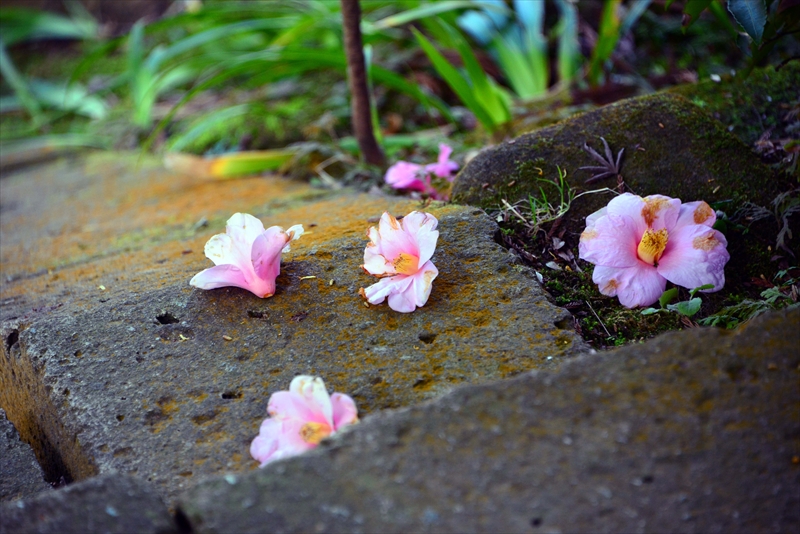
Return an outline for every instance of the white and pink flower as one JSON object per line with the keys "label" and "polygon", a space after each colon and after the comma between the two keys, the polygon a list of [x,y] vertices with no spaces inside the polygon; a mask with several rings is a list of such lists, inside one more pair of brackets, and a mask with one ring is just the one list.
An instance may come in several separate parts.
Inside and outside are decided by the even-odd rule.
{"label": "white and pink flower", "polygon": [[289,250],[289,242],[298,238],[304,233],[303,225],[295,225],[284,231],[280,226],[273,226],[265,230],[260,220],[248,214],[236,213],[227,222],[226,233],[213,236],[204,247],[205,255],[214,262],[215,266],[200,272],[191,279],[190,284],[201,289],[212,289],[229,286],[245,289],[262,298],[271,297],[275,292],[275,281],[280,272],[281,253]]}
{"label": "white and pink flower", "polygon": [[269,399],[267,411],[270,416],[262,422],[258,436],[252,441],[250,449],[252,457],[261,463],[261,467],[272,461],[300,454],[317,446],[321,440],[331,436],[344,427],[358,422],[357,409],[353,399],[347,395],[339,393],[329,395],[321,378],[304,375],[299,375],[292,380],[289,390],[274,393]]}
{"label": "white and pink flower", "polygon": [[431,214],[414,211],[407,215],[400,221],[387,212],[381,217],[378,228],[371,227],[367,234],[370,240],[365,249],[363,269],[368,273],[382,279],[378,282],[358,292],[371,304],[379,304],[388,298],[389,307],[396,311],[405,313],[412,312],[418,307],[424,306],[430,295],[433,280],[438,276],[438,270],[430,260],[435,250],[439,234],[437,230],[438,220]]}
{"label": "white and pink flower", "polygon": [[612,199],[607,206],[587,217],[587,227],[581,235],[579,247],[580,258],[595,264],[593,279],[602,294],[619,298],[621,304],[629,308],[649,305],[657,301],[665,289],[667,281],[689,289],[709,284],[714,286],[706,292],[719,291],[725,283],[724,267],[730,257],[726,249],[727,241],[724,235],[712,228],[716,219],[715,211],[705,202],[698,201],[681,204],[680,200],[661,195],[652,195],[644,198],[628,193]]}

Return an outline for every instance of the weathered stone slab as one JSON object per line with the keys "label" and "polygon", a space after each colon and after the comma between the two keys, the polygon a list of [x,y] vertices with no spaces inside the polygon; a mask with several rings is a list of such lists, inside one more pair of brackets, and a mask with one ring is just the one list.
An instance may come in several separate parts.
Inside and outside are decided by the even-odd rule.
{"label": "weathered stone slab", "polygon": [[537,372],[487,385],[464,387],[426,405],[376,415],[347,430],[305,456],[276,462],[257,472],[203,482],[182,496],[178,505],[196,533],[253,532],[796,532],[800,524],[800,393],[798,386],[800,310],[759,317],[739,332],[700,328],[665,335],[643,344],[572,359],[555,372]]}
{"label": "weathered stone slab", "polygon": [[29,497],[38,493],[52,489],[50,485],[45,482],[43,473],[30,446],[20,440],[18,432],[8,420],[4,410],[0,409],[0,466],[0,502]]}
{"label": "weathered stone slab", "polygon": [[[454,206],[431,206],[425,209],[440,218],[439,246],[433,258],[440,272],[427,305],[412,314],[399,314],[384,306],[366,307],[357,290],[376,281],[361,271],[366,230],[385,209],[400,215],[420,206],[415,202],[345,193],[334,197],[302,201],[281,209],[261,206],[257,198],[240,198],[241,205],[208,219],[218,225],[187,236],[185,225],[168,232],[170,206],[137,201],[111,214],[90,255],[78,261],[74,252],[64,252],[65,263],[51,275],[20,276],[5,284],[4,291],[18,296],[3,327],[3,359],[0,366],[0,403],[26,438],[36,445],[37,455],[48,473],[78,480],[113,470],[151,480],[168,500],[202,476],[256,467],[248,452],[272,392],[287,388],[293,376],[302,373],[322,376],[330,388],[353,395],[362,413],[413,404],[442,394],[457,385],[484,382],[555,364],[586,347],[572,329],[569,314],[548,303],[533,274],[493,241],[497,226],[479,209]],[[192,275],[211,264],[201,254],[206,239],[224,228],[224,218],[236,210],[250,211],[270,224],[305,224],[308,231],[285,257],[276,295],[266,300],[234,287],[204,292],[187,285]],[[114,247],[114,220],[124,236],[132,232],[129,221],[146,208],[159,215],[153,223],[158,240],[145,239],[127,252]],[[24,311],[37,284],[48,284],[42,290],[64,300]],[[201,205],[225,194],[218,183],[193,197]],[[163,173],[142,188],[162,187],[175,177]],[[94,175],[89,188],[106,187],[104,176]],[[13,236],[22,223],[10,224],[3,229]],[[176,212],[186,224],[200,218]],[[46,244],[50,238],[34,231],[33,237]],[[129,183],[116,175],[111,182]],[[87,238],[77,231],[77,243]]]}
{"label": "weathered stone slab", "polygon": [[112,474],[72,484],[58,490],[44,493],[34,498],[0,504],[0,534],[19,534],[23,533],[52,534],[72,533],[79,534],[93,533],[126,534],[132,533],[149,534],[164,534],[177,533],[178,529],[166,507],[152,487],[137,478]]}

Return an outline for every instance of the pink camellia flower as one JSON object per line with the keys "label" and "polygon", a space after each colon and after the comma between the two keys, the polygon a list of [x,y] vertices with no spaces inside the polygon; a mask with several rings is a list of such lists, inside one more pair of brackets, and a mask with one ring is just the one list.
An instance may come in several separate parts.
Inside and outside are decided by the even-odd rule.
{"label": "pink camellia flower", "polygon": [[406,189],[420,191],[425,191],[426,185],[422,178],[425,174],[420,165],[400,160],[387,170],[385,177],[385,182],[395,189]]}
{"label": "pink camellia flower", "polygon": [[299,375],[292,380],[289,391],[281,391],[273,394],[269,399],[267,411],[270,416],[262,422],[258,436],[252,441],[250,449],[252,457],[261,463],[261,467],[272,461],[302,453],[317,446],[321,440],[330,436],[345,426],[358,422],[357,409],[351,397],[340,393],[329,395],[321,378],[303,375]]}
{"label": "pink camellia flower", "polygon": [[424,166],[404,161],[399,161],[390,167],[387,171],[384,178],[386,183],[396,189],[403,189],[422,192],[431,196],[432,198],[446,200],[446,196],[439,192],[431,183],[431,174],[452,182],[452,175],[460,166],[449,158],[452,153],[452,148],[445,144],[440,144],[437,163],[428,164]]}
{"label": "pink camellia flower", "polygon": [[430,164],[426,165],[425,169],[439,177],[448,179],[448,181],[452,180],[452,173],[458,170],[459,166],[457,163],[449,159],[449,158],[452,153],[452,148],[445,144],[439,144],[439,153],[437,163]]}
{"label": "pink camellia flower", "polygon": [[304,233],[303,225],[294,225],[286,231],[277,225],[265,230],[260,220],[248,214],[236,213],[227,222],[226,233],[213,236],[205,246],[205,254],[216,265],[199,273],[191,279],[190,284],[201,289],[212,289],[229,286],[239,287],[247,290],[262,298],[271,297],[275,291],[275,281],[280,272],[280,259],[281,253],[289,250],[289,242],[298,238]]}
{"label": "pink camellia flower", "polygon": [[405,313],[412,312],[426,303],[431,292],[432,282],[438,275],[438,270],[430,260],[435,249],[439,233],[436,229],[439,221],[431,214],[414,211],[403,218],[401,222],[386,211],[381,218],[378,229],[371,227],[367,234],[370,240],[365,249],[363,268],[367,273],[382,278],[379,282],[365,289],[361,288],[359,292],[370,304],[380,304],[388,297],[389,307],[396,311]]}
{"label": "pink camellia flower", "polygon": [[718,291],[724,284],[724,266],[730,257],[726,249],[727,239],[712,227],[716,219],[715,211],[705,202],[698,201],[681,204],[680,200],[661,195],[652,195],[644,198],[627,193],[612,199],[607,206],[587,217],[587,227],[581,235],[579,247],[579,257],[595,264],[593,279],[602,294],[619,298],[621,304],[629,308],[649,305],[657,301],[665,289],[667,281],[686,288],[694,288],[709,284],[714,285],[708,292]]}

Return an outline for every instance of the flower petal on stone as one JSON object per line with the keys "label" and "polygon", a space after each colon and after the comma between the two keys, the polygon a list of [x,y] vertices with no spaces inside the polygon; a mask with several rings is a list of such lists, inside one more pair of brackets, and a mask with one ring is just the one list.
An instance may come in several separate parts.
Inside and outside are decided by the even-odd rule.
{"label": "flower petal on stone", "polygon": [[343,427],[358,421],[357,410],[353,401],[349,396],[338,393],[329,396],[321,378],[304,375],[293,378],[289,391],[276,392],[270,398],[268,406],[269,418],[262,423],[259,434],[251,444],[251,455],[260,462],[262,467],[268,462],[301,453],[314,447],[321,441]]}
{"label": "flower petal on stone", "polygon": [[202,271],[194,276],[190,281],[190,285],[207,290],[231,286],[249,290],[250,285],[241,270],[235,266],[226,264],[227,265],[219,265]]}
{"label": "flower petal on stone", "polygon": [[353,399],[347,395],[339,393],[333,393],[331,396],[331,402],[333,409],[333,417],[334,427],[337,429],[350,424],[358,422],[357,409]]}
{"label": "flower petal on stone", "polygon": [[289,238],[285,246],[283,247],[282,252],[290,252],[290,242],[298,239],[305,233],[304,228],[301,224],[291,226],[291,227],[285,232]]}
{"label": "flower petal on stone", "polygon": [[301,225],[296,225],[290,228],[290,233],[284,232],[281,227],[275,226],[265,230],[260,220],[248,214],[236,213],[228,221],[226,233],[213,236],[205,245],[206,256],[214,262],[216,267],[202,272],[191,279],[190,284],[203,289],[212,289],[228,286],[234,286],[248,290],[262,298],[272,296],[275,291],[275,280],[280,272],[280,253],[287,248],[288,241],[302,235],[303,229]]}
{"label": "flower petal on stone", "polygon": [[327,422],[332,428],[333,424],[333,409],[330,397],[326,389],[323,381],[318,377],[314,377],[306,375],[298,375],[292,381],[290,385],[290,392],[301,396],[313,414],[306,420],[312,421]]}
{"label": "flower petal on stone", "polygon": [[659,274],[655,268],[639,261],[636,266],[624,268],[596,266],[593,273],[593,280],[598,286],[601,293],[610,296],[617,296],[621,304],[628,308],[634,308],[638,306],[647,306],[657,301],[666,288],[666,280]]}
{"label": "flower petal on stone", "polygon": [[724,267],[730,257],[726,249],[727,241],[723,234],[703,224],[692,224],[679,228],[672,234],[658,266],[658,272],[672,283],[689,289],[712,283],[715,287],[707,292],[717,291],[723,287],[725,282]]}
{"label": "flower petal on stone", "polygon": [[226,233],[242,250],[246,250],[249,257],[249,254],[251,245],[258,235],[263,234],[265,230],[262,222],[254,216],[244,213],[236,213],[227,221],[226,228]]}
{"label": "flower petal on stone", "polygon": [[436,229],[438,225],[438,220],[430,214],[416,211],[413,211],[404,217],[402,221],[402,225],[405,232],[415,237],[419,266],[430,260],[435,250],[439,234]]}
{"label": "flower petal on stone", "polygon": [[[377,305],[383,303],[386,298],[392,294],[402,293],[406,291],[413,281],[410,276],[404,275],[397,275],[389,277],[381,278],[378,282],[366,288],[361,291],[362,296],[371,304]],[[406,311],[414,311],[412,308]],[[405,311],[403,310],[394,310],[397,311]]]}
{"label": "flower petal on stone", "polygon": [[387,170],[384,179],[387,184],[396,189],[409,189],[421,191],[425,191],[425,183],[418,177],[423,167],[420,165],[404,161],[398,161]]}

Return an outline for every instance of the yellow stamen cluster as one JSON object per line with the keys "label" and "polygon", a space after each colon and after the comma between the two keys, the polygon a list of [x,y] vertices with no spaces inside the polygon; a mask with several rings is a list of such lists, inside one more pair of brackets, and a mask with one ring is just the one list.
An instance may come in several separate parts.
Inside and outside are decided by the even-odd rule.
{"label": "yellow stamen cluster", "polygon": [[637,250],[638,258],[647,263],[656,266],[664,251],[668,240],[668,231],[665,229],[655,231],[649,228],[644,234],[638,246]]}
{"label": "yellow stamen cluster", "polygon": [[332,432],[330,426],[324,423],[312,422],[307,422],[300,430],[300,435],[305,442],[315,445],[319,444],[321,440],[329,436]]}
{"label": "yellow stamen cluster", "polygon": [[392,263],[397,274],[411,275],[416,273],[419,269],[418,262],[419,264],[419,258],[413,255],[405,253],[401,253],[392,261]]}

